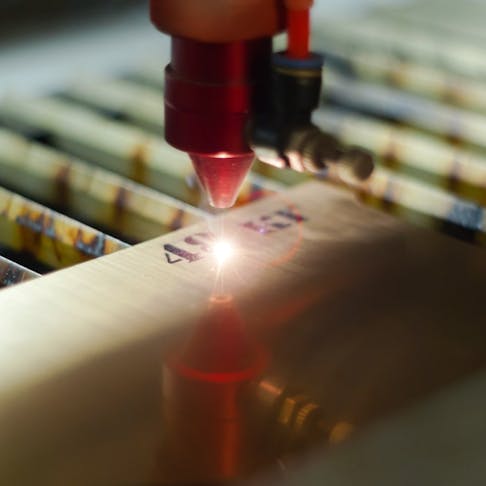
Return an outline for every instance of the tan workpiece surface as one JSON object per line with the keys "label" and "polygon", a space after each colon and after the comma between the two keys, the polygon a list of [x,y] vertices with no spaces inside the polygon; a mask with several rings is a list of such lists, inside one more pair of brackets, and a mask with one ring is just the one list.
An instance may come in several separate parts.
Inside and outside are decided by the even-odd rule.
{"label": "tan workpiece surface", "polygon": [[[481,368],[486,361],[486,331],[483,316],[486,276],[486,256],[481,250],[407,225],[359,205],[346,193],[315,182],[228,213],[223,230],[238,250],[224,265],[223,284],[214,257],[183,239],[208,231],[219,232],[223,224],[212,222],[185,229],[114,254],[0,292],[0,479],[23,485],[35,476],[37,484],[132,484],[150,479],[158,440],[155,426],[159,410],[161,362],[175,332],[198,320],[213,290],[232,293],[243,317],[273,355],[272,371],[309,392],[317,401],[324,404],[325,418],[330,424],[344,420],[359,428],[412,404]],[[171,245],[201,256],[196,262],[178,257],[163,245]],[[289,210],[306,218],[302,223],[276,213]],[[254,229],[264,226],[263,234]]]}

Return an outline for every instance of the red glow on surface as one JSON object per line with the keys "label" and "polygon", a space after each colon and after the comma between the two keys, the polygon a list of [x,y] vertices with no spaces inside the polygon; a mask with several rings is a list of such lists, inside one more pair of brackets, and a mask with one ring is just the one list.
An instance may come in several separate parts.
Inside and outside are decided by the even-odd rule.
{"label": "red glow on surface", "polygon": [[254,158],[253,153],[240,154],[236,155],[224,152],[220,152],[212,155],[207,155],[191,153],[190,155],[197,175],[202,186],[206,192],[211,206],[218,208],[228,208],[233,206],[237,198],[239,190],[253,162]]}
{"label": "red glow on surface", "polygon": [[259,415],[254,414],[251,407],[246,406],[253,397],[253,389],[250,384],[261,377],[267,362],[267,355],[262,347],[249,337],[245,324],[231,295],[227,294],[212,295],[190,334],[164,363],[162,387],[163,398],[164,440],[160,469],[163,477],[163,484],[226,484],[230,480],[240,476],[260,463],[260,454],[254,454],[264,437]]}
{"label": "red glow on surface", "polygon": [[186,366],[183,362],[169,362],[170,366],[180,375],[195,381],[206,382],[216,384],[229,384],[234,383],[247,382],[258,377],[261,373],[265,366],[266,358],[263,352],[257,357],[257,361],[253,367],[236,372],[204,372],[200,370]]}
{"label": "red glow on surface", "polygon": [[213,383],[227,384],[231,383],[246,382],[256,378],[263,370],[267,360],[263,349],[249,338],[240,314],[234,303],[232,295],[215,295],[210,298],[207,310],[177,356],[173,356],[168,363],[173,370],[179,375],[192,380]]}

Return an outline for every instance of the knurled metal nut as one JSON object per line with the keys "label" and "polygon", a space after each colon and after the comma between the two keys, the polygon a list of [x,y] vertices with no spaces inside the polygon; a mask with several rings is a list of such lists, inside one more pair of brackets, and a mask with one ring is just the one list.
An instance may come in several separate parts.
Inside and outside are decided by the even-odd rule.
{"label": "knurled metal nut", "polygon": [[320,410],[320,406],[314,402],[308,402],[298,410],[295,418],[294,429],[296,433],[301,433],[309,426],[310,422],[314,421],[319,414]]}
{"label": "knurled metal nut", "polygon": [[309,402],[309,398],[304,395],[294,395],[285,399],[282,405],[278,419],[278,423],[288,427],[292,428],[292,426],[298,411],[298,407],[305,403]]}

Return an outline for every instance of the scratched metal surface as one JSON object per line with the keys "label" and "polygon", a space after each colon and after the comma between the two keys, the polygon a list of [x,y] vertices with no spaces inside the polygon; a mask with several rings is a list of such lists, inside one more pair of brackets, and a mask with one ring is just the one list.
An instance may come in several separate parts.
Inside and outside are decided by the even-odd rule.
{"label": "scratched metal surface", "polygon": [[26,252],[35,257],[42,263],[53,268],[60,268],[102,256],[127,247],[124,243],[78,222],[32,202],[10,191],[0,188],[0,244],[16,251]]}
{"label": "scratched metal surface", "polygon": [[0,288],[12,285],[33,279],[39,277],[37,273],[27,269],[19,265],[12,262],[5,258],[0,256]]}
{"label": "scratched metal surface", "polygon": [[2,148],[0,155],[1,182],[10,189],[24,194],[71,215],[77,219],[109,229],[113,233],[120,235],[125,241],[139,242],[202,220],[206,213],[196,208],[175,200],[168,196],[105,170],[91,166],[64,153],[34,142],[12,131],[0,130],[0,141]]}

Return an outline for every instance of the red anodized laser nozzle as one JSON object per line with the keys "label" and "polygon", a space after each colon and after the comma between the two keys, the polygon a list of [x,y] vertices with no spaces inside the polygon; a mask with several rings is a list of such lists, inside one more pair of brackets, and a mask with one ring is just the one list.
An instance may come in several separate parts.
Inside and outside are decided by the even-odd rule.
{"label": "red anodized laser nozzle", "polygon": [[168,142],[175,147],[188,153],[191,157],[202,186],[206,189],[211,205],[218,207],[227,207],[233,204],[242,181],[250,166],[253,155],[245,135],[248,120],[259,84],[268,82],[270,75],[271,37],[285,27],[285,11],[283,1],[251,0],[150,0],[151,20],[158,29],[172,36],[171,64],[166,68],[165,101],[165,135]]}
{"label": "red anodized laser nozzle", "polygon": [[165,136],[170,144],[190,155],[202,186],[207,192],[211,206],[222,208],[230,207],[234,204],[240,187],[250,167],[254,157],[245,135],[248,118],[259,77],[266,78],[264,70],[268,69],[271,43],[270,38],[226,43],[206,43],[184,38],[172,38],[172,61],[166,69],[165,107]]}
{"label": "red anodized laser nozzle", "polygon": [[236,154],[222,153],[213,155],[197,154],[190,154],[192,162],[200,183],[206,192],[210,205],[216,208],[228,208],[233,206],[236,200],[240,188],[254,160],[254,154],[251,152],[247,154]]}
{"label": "red anodized laser nozzle", "polygon": [[246,476],[260,465],[265,454],[257,448],[265,441],[262,416],[255,412],[252,384],[260,379],[267,362],[267,353],[249,336],[244,322],[231,295],[211,296],[207,309],[193,329],[180,345],[175,347],[163,363],[162,406],[164,421],[164,448],[161,452],[160,467],[165,484],[225,484],[242,476]]}

